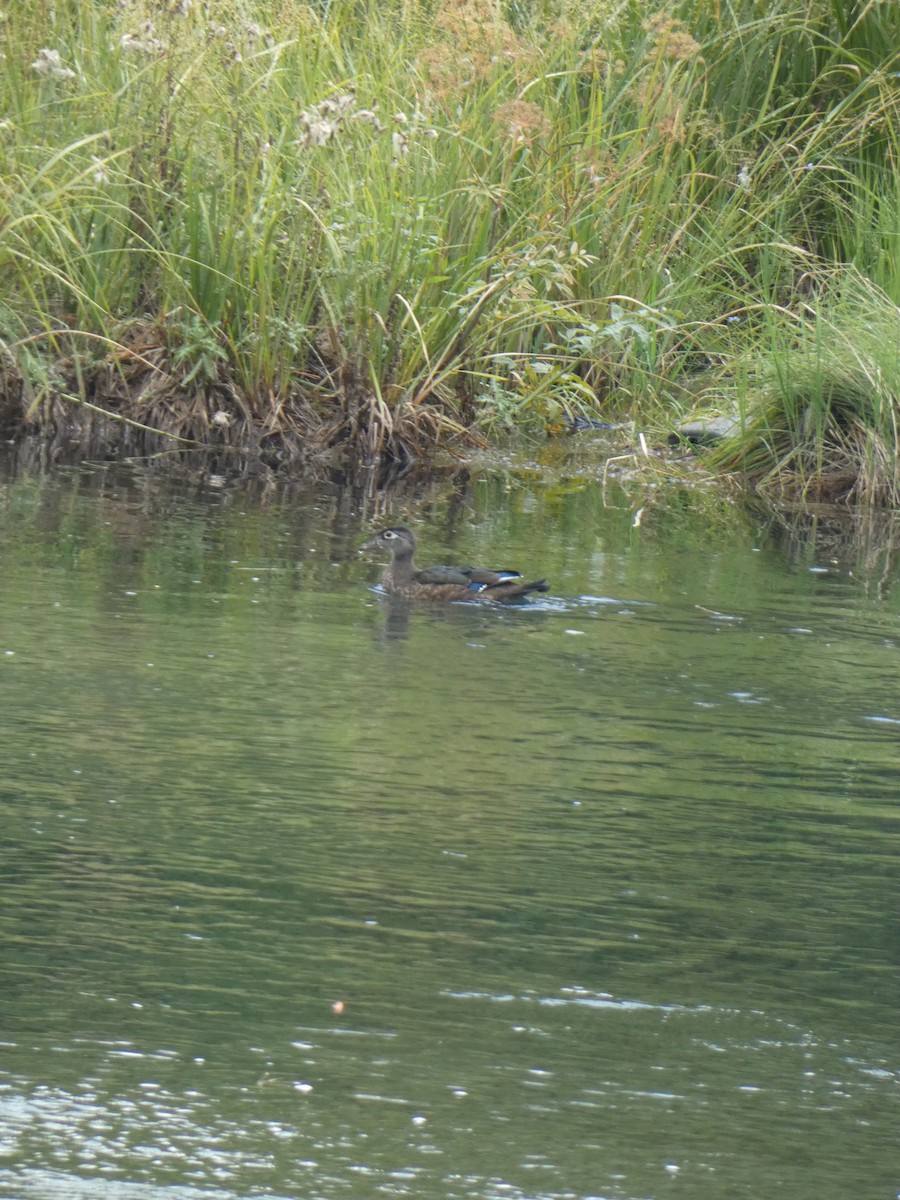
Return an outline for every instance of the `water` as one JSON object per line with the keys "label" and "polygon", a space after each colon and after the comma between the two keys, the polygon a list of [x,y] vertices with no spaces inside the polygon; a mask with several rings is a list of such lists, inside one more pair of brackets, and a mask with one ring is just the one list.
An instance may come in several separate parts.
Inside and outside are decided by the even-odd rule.
{"label": "water", "polygon": [[[898,606],[889,535],[853,541],[823,517],[787,537],[779,524],[695,491],[632,500],[576,478],[489,473],[377,499],[325,487],[285,492],[167,484],[157,476],[99,470],[8,480],[0,496],[0,726],[3,730],[0,1084],[0,1196],[39,1200],[231,1200],[238,1197],[595,1200],[785,1196],[795,1200],[892,1199],[900,1190],[898,1078]],[[553,594],[513,610],[463,606],[396,612],[374,589],[379,565],[358,559],[355,548],[384,519],[414,523],[427,560],[473,560],[550,576]]]}

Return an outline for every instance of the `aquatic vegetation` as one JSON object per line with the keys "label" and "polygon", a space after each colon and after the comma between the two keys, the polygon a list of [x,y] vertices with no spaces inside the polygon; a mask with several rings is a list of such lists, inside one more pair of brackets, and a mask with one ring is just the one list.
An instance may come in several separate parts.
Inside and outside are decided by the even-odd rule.
{"label": "aquatic vegetation", "polygon": [[763,357],[756,350],[741,363],[740,405],[746,415],[743,429],[714,452],[710,461],[719,468],[741,470],[767,492],[796,492],[813,499],[847,499],[884,503],[894,507],[900,502],[900,463],[897,452],[900,423],[900,306],[854,272],[844,272],[796,313],[771,312],[773,349]]}
{"label": "aquatic vegetation", "polygon": [[[326,450],[405,462],[443,443],[478,442],[500,431],[630,415],[662,438],[694,403],[693,379],[712,370],[724,392],[738,390],[748,362],[772,366],[793,352],[812,297],[833,293],[834,267],[846,264],[893,303],[900,301],[896,232],[900,203],[900,20],[895,7],[741,0],[726,12],[687,0],[656,13],[570,1],[554,9],[463,0],[440,7],[337,2],[324,7],[236,0],[228,4],[62,1],[49,10],[37,5],[1,25],[5,62],[0,87],[0,345],[6,422],[48,430],[90,428],[129,450],[168,447],[167,434],[286,459]],[[847,290],[841,303],[850,325],[862,326],[866,305]],[[884,426],[876,455],[898,456]],[[884,489],[861,484],[847,491],[873,497]],[[808,471],[808,456],[791,459],[791,473]]]}

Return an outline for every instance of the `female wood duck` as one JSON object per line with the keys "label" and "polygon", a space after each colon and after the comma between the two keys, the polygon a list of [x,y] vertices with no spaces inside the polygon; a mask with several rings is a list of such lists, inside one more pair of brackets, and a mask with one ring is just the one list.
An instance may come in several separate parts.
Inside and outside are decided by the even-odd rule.
{"label": "female wood duck", "polygon": [[526,596],[529,592],[545,592],[549,590],[546,580],[523,582],[520,573],[508,570],[486,570],[472,567],[442,566],[417,569],[412,561],[417,542],[411,530],[405,527],[393,527],[379,531],[361,548],[361,552],[380,549],[391,552],[391,561],[383,575],[382,584],[387,593],[409,599],[420,599],[440,601],[507,601]]}

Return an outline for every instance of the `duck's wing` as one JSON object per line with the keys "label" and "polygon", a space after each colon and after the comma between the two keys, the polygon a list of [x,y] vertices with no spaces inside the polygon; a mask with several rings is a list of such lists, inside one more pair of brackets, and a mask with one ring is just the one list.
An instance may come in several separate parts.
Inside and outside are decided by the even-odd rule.
{"label": "duck's wing", "polygon": [[469,567],[465,568],[470,584],[479,585],[483,587],[492,586],[522,578],[520,572],[505,569],[497,570],[489,570]]}
{"label": "duck's wing", "polygon": [[490,570],[467,566],[435,566],[416,571],[415,578],[416,583],[443,585],[453,584],[464,587],[473,592],[480,592],[493,587],[521,579],[521,573],[509,570]]}
{"label": "duck's wing", "polygon": [[467,587],[471,582],[470,568],[450,566],[435,566],[415,571],[414,577],[415,583],[443,585],[452,584]]}
{"label": "duck's wing", "polygon": [[501,600],[511,600],[527,596],[530,592],[549,592],[549,586],[546,580],[542,579],[529,582],[524,582],[514,579],[512,580],[505,580],[496,585],[481,589],[490,599]]}

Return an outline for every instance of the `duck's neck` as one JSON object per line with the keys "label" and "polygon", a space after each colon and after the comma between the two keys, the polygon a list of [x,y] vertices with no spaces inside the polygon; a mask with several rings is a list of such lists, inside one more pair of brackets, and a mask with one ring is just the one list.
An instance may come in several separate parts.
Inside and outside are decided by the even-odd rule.
{"label": "duck's neck", "polygon": [[402,547],[394,552],[390,563],[384,573],[383,582],[386,587],[396,587],[407,583],[412,580],[415,570],[413,562],[413,547]]}

